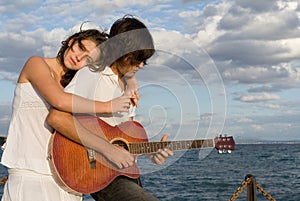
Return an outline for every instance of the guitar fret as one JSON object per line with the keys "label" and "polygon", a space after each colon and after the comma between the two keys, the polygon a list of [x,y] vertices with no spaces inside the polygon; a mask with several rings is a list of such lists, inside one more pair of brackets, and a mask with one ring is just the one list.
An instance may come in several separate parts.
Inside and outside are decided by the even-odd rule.
{"label": "guitar fret", "polygon": [[155,144],[153,143],[151,143],[151,147],[150,152],[154,152],[155,148]]}
{"label": "guitar fret", "polygon": [[214,146],[214,140],[212,139],[207,139],[203,140],[194,140],[176,141],[156,142],[148,142],[130,143],[129,145],[129,149],[131,153],[136,154],[145,154],[157,152],[160,149],[169,148],[174,151],[179,150],[187,150],[205,148],[213,148]]}

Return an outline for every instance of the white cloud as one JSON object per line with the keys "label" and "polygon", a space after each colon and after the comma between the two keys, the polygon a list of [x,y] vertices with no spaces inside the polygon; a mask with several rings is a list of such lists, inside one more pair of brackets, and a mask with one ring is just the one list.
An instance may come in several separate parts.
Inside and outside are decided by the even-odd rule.
{"label": "white cloud", "polygon": [[18,76],[17,74],[3,71],[0,70],[0,80],[6,80],[16,82],[16,81],[18,77]]}
{"label": "white cloud", "polygon": [[252,128],[257,131],[260,131],[264,129],[263,126],[255,124],[251,125]]}
{"label": "white cloud", "polygon": [[[245,1],[225,1],[219,4],[210,4],[203,9],[203,14],[196,18],[186,16],[185,21],[194,20],[199,22],[198,26],[193,26],[198,33],[191,36],[194,40],[205,47],[209,54],[218,65],[227,81],[237,81],[241,83],[266,83],[271,82],[276,83],[286,82],[285,86],[299,78],[299,71],[295,72],[295,69],[299,64],[291,66],[292,62],[298,60],[300,54],[299,45],[300,33],[299,35],[300,19],[300,15],[296,9],[297,2],[275,1],[263,2]],[[281,65],[290,65],[290,69],[285,72]],[[278,66],[283,69],[280,71],[273,69],[274,66]],[[226,61],[228,65],[222,66]]]}
{"label": "white cloud", "polygon": [[223,75],[222,75],[225,79],[233,81],[237,81],[240,83],[283,83],[281,82],[287,83],[285,82],[295,83],[299,81],[299,73],[297,69],[287,64],[284,64],[284,63],[278,66],[254,67],[256,66],[246,67],[239,67],[235,69],[234,68],[226,70],[224,70]]}
{"label": "white cloud", "polygon": [[69,33],[65,30],[61,28],[58,28],[54,29],[49,32],[45,32],[43,35],[43,40],[45,44],[42,46],[43,56],[48,57],[55,57],[61,45],[61,41],[65,40],[67,37],[68,36],[72,34],[73,33],[66,34]]}
{"label": "white cloud", "polygon": [[280,96],[272,94],[264,93],[260,94],[247,95],[240,97],[240,100],[244,102],[259,102],[264,101],[279,100],[280,98]]}
{"label": "white cloud", "polygon": [[1,0],[0,9],[0,13],[12,13],[17,12],[22,9],[27,8],[28,8],[39,3],[39,0],[16,0],[12,1],[8,0]]}
{"label": "white cloud", "polygon": [[237,122],[242,123],[249,123],[254,121],[252,119],[243,117],[243,118],[238,119]]}
{"label": "white cloud", "polygon": [[178,14],[180,16],[178,17],[187,18],[192,18],[199,17],[202,12],[203,11],[197,10],[193,10],[191,11],[183,11]]}
{"label": "white cloud", "polygon": [[155,0],[142,1],[138,0],[129,0],[125,1],[121,0],[100,0],[102,1],[96,0],[88,0],[88,4],[92,6],[94,6],[101,9],[105,8],[108,10],[113,11],[121,8],[125,8],[131,6],[137,6],[146,7],[150,5],[157,4],[162,4],[165,2],[170,2],[166,0],[161,0],[158,2]]}
{"label": "white cloud", "polygon": [[271,109],[279,109],[282,107],[278,104],[265,104],[264,106]]}
{"label": "white cloud", "polygon": [[298,2],[296,1],[288,1],[290,2],[282,1],[277,1],[278,8],[281,9],[292,10],[296,10],[298,6]]}

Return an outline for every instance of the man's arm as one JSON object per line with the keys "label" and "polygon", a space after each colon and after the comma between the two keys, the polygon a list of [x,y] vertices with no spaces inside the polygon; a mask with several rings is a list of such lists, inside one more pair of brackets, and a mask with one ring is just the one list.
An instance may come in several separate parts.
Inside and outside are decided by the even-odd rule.
{"label": "man's arm", "polygon": [[[81,125],[77,119],[69,113],[61,111],[55,109],[51,109],[47,118],[47,123],[56,130],[66,137],[76,142],[92,149],[104,156],[113,164],[119,168],[125,168],[133,165],[135,160],[133,156],[128,152],[124,150],[120,149],[113,145],[103,138],[101,134],[94,133],[90,131]],[[96,156],[97,159],[97,153]]]}

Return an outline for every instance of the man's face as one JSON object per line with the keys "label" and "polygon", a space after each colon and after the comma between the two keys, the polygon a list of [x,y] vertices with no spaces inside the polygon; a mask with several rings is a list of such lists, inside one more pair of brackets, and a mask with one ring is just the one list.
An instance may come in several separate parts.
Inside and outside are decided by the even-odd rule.
{"label": "man's face", "polygon": [[145,62],[141,62],[138,64],[132,65],[128,65],[120,69],[120,71],[123,75],[127,77],[131,77],[135,75],[135,73],[137,73],[142,67],[143,69],[144,63]]}

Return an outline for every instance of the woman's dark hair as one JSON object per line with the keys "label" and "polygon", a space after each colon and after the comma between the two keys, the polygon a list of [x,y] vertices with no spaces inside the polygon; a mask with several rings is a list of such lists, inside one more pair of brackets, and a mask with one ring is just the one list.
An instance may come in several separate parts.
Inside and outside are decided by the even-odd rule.
{"label": "woman's dark hair", "polygon": [[124,17],[117,20],[111,27],[109,35],[109,39],[102,45],[101,50],[101,65],[110,66],[113,64],[120,66],[126,64],[125,58],[129,58],[130,64],[134,65],[138,64],[142,62],[146,63],[147,59],[148,59],[153,55],[155,51],[152,36],[147,28],[142,22],[130,15],[125,15]]}
{"label": "woman's dark hair", "polygon": [[[64,41],[62,41],[62,45],[56,57],[60,63],[64,68],[66,68],[64,64],[64,55],[67,49],[72,47],[76,42],[81,46],[82,46],[82,40],[90,40],[96,43],[96,46],[100,45],[102,42],[106,41],[106,40],[108,36],[109,35],[104,32],[100,32],[99,30],[93,29],[90,29],[86,30],[81,30],[81,31],[74,34],[69,37]],[[60,82],[63,87],[66,87],[68,84],[72,79],[77,71],[78,70],[73,70],[67,69],[65,74],[62,77]],[[72,39],[72,43],[69,47],[69,43]]]}

